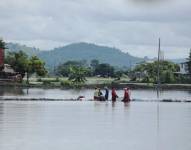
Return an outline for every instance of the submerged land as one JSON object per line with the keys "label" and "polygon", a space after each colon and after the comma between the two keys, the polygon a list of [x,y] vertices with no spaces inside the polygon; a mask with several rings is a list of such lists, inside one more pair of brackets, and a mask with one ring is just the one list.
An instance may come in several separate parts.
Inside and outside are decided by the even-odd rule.
{"label": "submerged land", "polygon": [[[72,85],[68,82],[68,78],[63,78],[65,77],[59,78],[55,77],[57,78],[50,77],[52,78],[30,78],[30,80],[29,84],[26,83],[26,79],[21,83],[12,82],[0,81],[0,86],[3,87],[7,87],[12,86],[21,87],[40,88],[52,88],[69,89],[73,89],[77,88],[84,89],[93,89],[96,87],[103,88],[106,86],[109,88],[114,87],[118,89],[122,89],[128,87],[129,87],[132,89],[156,89],[157,85],[158,84],[148,83],[131,82],[128,78],[122,78],[121,80],[117,80],[114,78],[104,78],[88,77],[86,82],[76,87]],[[164,89],[181,90],[191,90],[191,84],[161,84],[160,87],[161,89],[166,90]]]}

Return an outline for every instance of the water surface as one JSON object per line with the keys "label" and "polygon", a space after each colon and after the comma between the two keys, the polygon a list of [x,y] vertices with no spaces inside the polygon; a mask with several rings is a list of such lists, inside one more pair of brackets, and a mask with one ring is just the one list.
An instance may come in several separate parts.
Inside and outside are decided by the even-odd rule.
{"label": "water surface", "polygon": [[[94,90],[89,89],[79,90],[70,90],[52,89],[32,88],[28,89],[24,88],[12,87],[14,88],[1,88],[0,91],[0,97],[12,97],[12,98],[16,97],[16,98],[20,97],[25,98],[43,98],[62,99],[75,99],[79,96],[85,96],[86,99],[92,99],[93,97]],[[161,99],[170,99],[177,100],[175,99],[182,100],[191,100],[191,91],[187,90],[164,90],[166,91],[161,91],[160,96]],[[150,99],[157,100],[157,95],[155,90],[147,90],[141,89],[143,90],[131,90],[131,98],[133,99],[152,100]],[[119,97],[123,97],[123,90],[117,90],[117,93]],[[111,94],[109,98],[111,99]],[[104,90],[101,91],[104,93]]]}
{"label": "water surface", "polygon": [[119,149],[124,150],[191,150],[191,104],[189,103],[165,103],[133,102],[129,104],[124,104],[120,102],[113,104],[109,102],[91,102],[87,101],[77,102],[64,102],[66,101],[52,102],[38,101],[32,102],[4,101],[0,103],[0,150],[64,150],[62,149],[70,150],[104,150],[108,149],[113,150]]}

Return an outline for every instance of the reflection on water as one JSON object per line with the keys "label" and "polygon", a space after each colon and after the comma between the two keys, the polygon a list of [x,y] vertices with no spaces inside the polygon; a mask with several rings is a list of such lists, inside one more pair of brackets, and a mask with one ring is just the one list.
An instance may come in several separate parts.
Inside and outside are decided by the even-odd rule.
{"label": "reflection on water", "polygon": [[[85,96],[86,99],[92,99],[93,97],[94,90],[89,89],[83,90],[70,90],[52,89],[48,89],[32,88],[28,89],[22,88],[15,87],[11,88],[0,88],[0,97],[16,97],[39,98],[44,98],[63,99],[75,99],[79,96]],[[191,91],[187,90],[165,90],[160,93],[160,98],[163,99],[168,99],[191,100]],[[134,99],[139,99],[146,100],[157,99],[157,95],[155,90],[132,90],[131,93],[131,97]],[[117,93],[121,98],[123,95],[123,90],[118,90]],[[109,98],[110,100],[111,98],[111,94]]]}
{"label": "reflection on water", "polygon": [[18,96],[21,95],[25,95],[26,94],[24,90],[22,88],[16,87],[0,87],[0,96],[16,96],[14,95]]}
{"label": "reflection on water", "polygon": [[114,105],[110,102],[38,102],[13,102],[5,102],[0,102],[0,150],[64,150],[74,150],[78,149],[83,150],[105,150],[107,149],[114,150],[118,149],[123,150],[174,150],[191,150],[191,127],[191,103],[160,103],[158,121],[157,118],[157,103],[143,103],[132,102],[129,104],[124,104],[117,101]]}

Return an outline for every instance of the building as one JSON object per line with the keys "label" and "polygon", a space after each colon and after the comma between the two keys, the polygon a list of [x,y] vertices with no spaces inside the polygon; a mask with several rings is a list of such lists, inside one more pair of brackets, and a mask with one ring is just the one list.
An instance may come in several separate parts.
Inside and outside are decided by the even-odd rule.
{"label": "building", "polygon": [[0,48],[0,67],[1,69],[4,65],[4,49]]}
{"label": "building", "polygon": [[4,49],[0,48],[0,79],[1,83],[3,81],[20,82],[22,81],[22,77],[20,73],[14,71],[14,69],[8,64],[4,64]]}
{"label": "building", "polygon": [[183,62],[179,64],[180,68],[180,69],[179,73],[185,75],[189,74],[188,67],[188,66],[187,62]]}

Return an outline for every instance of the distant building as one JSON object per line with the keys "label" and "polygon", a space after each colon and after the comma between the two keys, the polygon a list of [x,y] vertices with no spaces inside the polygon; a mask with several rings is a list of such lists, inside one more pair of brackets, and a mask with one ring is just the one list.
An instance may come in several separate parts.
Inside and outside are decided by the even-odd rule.
{"label": "distant building", "polygon": [[20,82],[22,81],[22,77],[20,73],[14,71],[14,69],[8,64],[4,64],[4,49],[0,48],[0,81],[9,81],[16,82]]}
{"label": "distant building", "polygon": [[10,74],[16,74],[16,73],[12,67],[8,64],[4,64],[4,67],[2,71],[3,72]]}
{"label": "distant building", "polygon": [[182,74],[186,74],[184,75],[189,74],[188,67],[188,66],[187,62],[183,62],[179,64],[180,68],[180,69],[179,73]]}
{"label": "distant building", "polygon": [[188,66],[187,62],[183,62],[178,64],[180,69],[178,72],[174,72],[174,74],[179,75],[188,76],[189,75]]}

